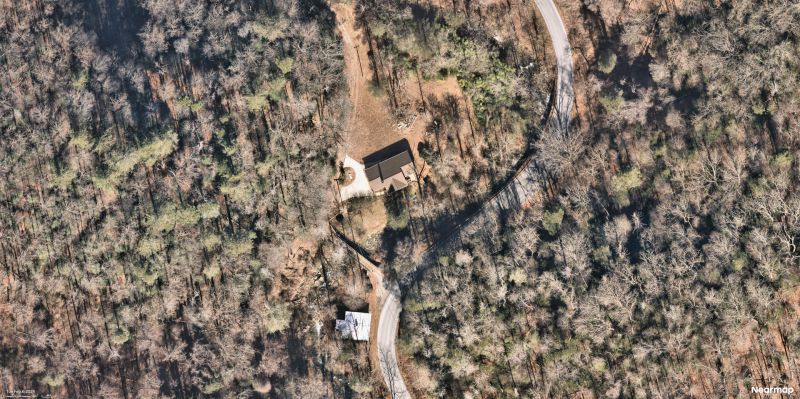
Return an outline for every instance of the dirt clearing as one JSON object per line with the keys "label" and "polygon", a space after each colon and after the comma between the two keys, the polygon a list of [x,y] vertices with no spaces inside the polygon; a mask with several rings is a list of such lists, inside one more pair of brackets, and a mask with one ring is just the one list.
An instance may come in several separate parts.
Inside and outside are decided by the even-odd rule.
{"label": "dirt clearing", "polygon": [[359,243],[363,242],[370,237],[378,233],[382,232],[387,223],[387,213],[383,197],[377,197],[361,198],[351,201],[349,205],[349,217],[356,239]]}
{"label": "dirt clearing", "polygon": [[360,161],[367,155],[405,138],[410,144],[418,170],[422,170],[421,159],[417,152],[419,143],[424,139],[432,118],[426,107],[429,101],[428,97],[442,101],[449,96],[457,101],[459,114],[463,116],[461,131],[464,134],[471,133],[471,123],[475,120],[472,114],[471,106],[461,90],[455,77],[449,77],[441,80],[419,81],[414,72],[409,70],[400,83],[401,88],[398,93],[400,107],[409,112],[403,124],[394,119],[386,92],[374,84],[374,73],[369,57],[369,44],[363,31],[356,27],[353,5],[337,3],[332,5],[344,43],[344,54],[352,107],[352,111],[343,134],[345,141],[339,151],[340,161],[346,155]]}
{"label": "dirt clearing", "polygon": [[346,4],[338,3],[331,6],[336,15],[340,33],[344,43],[344,54],[352,111],[344,132],[345,142],[340,150],[339,159],[343,159],[345,154],[359,161],[365,156],[391,144],[403,138],[399,133],[396,126],[393,122],[388,107],[386,95],[378,88],[372,88],[373,75],[368,55],[369,45],[362,30],[355,27],[355,17],[352,4]]}

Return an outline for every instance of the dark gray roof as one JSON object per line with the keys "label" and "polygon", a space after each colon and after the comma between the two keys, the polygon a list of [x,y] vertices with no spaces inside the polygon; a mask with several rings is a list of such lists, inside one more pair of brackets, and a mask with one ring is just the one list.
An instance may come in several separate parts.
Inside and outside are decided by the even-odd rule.
{"label": "dark gray roof", "polygon": [[408,151],[404,151],[368,167],[364,170],[369,181],[379,178],[385,180],[397,174],[402,172],[402,167],[406,165],[412,164],[412,160]]}
{"label": "dark gray roof", "polygon": [[379,163],[381,175],[384,180],[390,177],[402,172],[401,167],[412,163],[410,155],[407,151],[403,151],[403,152],[395,155]]}

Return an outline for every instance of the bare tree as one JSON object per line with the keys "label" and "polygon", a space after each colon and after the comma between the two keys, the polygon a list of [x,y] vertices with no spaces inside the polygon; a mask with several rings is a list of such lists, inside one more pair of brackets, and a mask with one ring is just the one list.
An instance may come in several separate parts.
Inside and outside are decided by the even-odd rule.
{"label": "bare tree", "polygon": [[396,361],[396,357],[393,352],[393,348],[387,347],[381,347],[379,350],[379,362],[387,388],[393,399],[408,398],[409,396],[403,383],[400,373],[399,367]]}

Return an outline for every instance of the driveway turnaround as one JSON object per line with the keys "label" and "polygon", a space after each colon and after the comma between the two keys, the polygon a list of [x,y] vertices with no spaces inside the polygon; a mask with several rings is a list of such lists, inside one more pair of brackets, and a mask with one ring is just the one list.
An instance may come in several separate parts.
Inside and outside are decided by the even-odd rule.
{"label": "driveway turnaround", "polygon": [[373,195],[372,189],[370,187],[366,175],[364,165],[349,156],[346,156],[343,162],[343,168],[350,168],[354,174],[354,179],[347,185],[342,185],[340,188],[340,198],[342,202],[355,197],[368,196]]}

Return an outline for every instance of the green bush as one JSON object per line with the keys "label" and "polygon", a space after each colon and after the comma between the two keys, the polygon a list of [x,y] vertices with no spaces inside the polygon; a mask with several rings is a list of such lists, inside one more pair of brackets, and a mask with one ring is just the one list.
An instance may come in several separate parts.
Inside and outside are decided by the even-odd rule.
{"label": "green bush", "polygon": [[387,224],[391,229],[396,230],[400,230],[405,229],[408,225],[410,221],[410,217],[408,211],[404,208],[399,214],[395,214],[391,212],[388,213],[388,219]]}
{"label": "green bush", "polygon": [[64,376],[59,374],[53,375],[48,374],[40,379],[40,383],[41,382],[53,388],[57,387],[62,386],[64,382]]}
{"label": "green bush", "polygon": [[779,169],[786,169],[792,166],[793,158],[792,154],[787,151],[784,151],[776,155],[775,155],[771,161],[771,164],[775,167]]}
{"label": "green bush", "polygon": [[220,213],[220,209],[218,203],[204,203],[198,206],[197,208],[200,214],[203,219],[213,219],[219,217]]}
{"label": "green bush", "polygon": [[621,91],[611,94],[604,94],[599,97],[599,101],[604,108],[608,113],[613,113],[619,110],[624,103],[625,102]]}
{"label": "green bush", "polygon": [[207,395],[210,395],[215,393],[222,389],[223,385],[221,383],[217,382],[213,382],[208,384],[207,384],[203,387],[202,392]]}
{"label": "green bush", "polygon": [[611,185],[612,194],[617,202],[621,206],[627,206],[629,203],[629,195],[628,197],[629,190],[640,187],[642,185],[641,174],[638,168],[634,168],[625,172],[621,172],[612,178]]}
{"label": "green bush", "polygon": [[110,337],[110,341],[116,345],[121,345],[125,343],[130,339],[130,335],[127,329],[122,327],[118,327],[113,333]]}
{"label": "green bush", "polygon": [[244,239],[234,240],[225,242],[223,247],[224,251],[227,256],[236,257],[243,255],[249,254],[252,249],[252,240],[246,238]]}
{"label": "green bush", "polygon": [[203,247],[210,250],[218,247],[221,243],[221,239],[219,235],[214,234],[210,234],[201,238],[201,243]]}
{"label": "green bush", "polygon": [[163,243],[162,239],[158,239],[150,237],[147,237],[140,240],[137,245],[136,252],[143,256],[149,256],[159,251]]}
{"label": "green bush", "polygon": [[554,211],[545,211],[542,222],[544,228],[549,234],[554,235],[556,234],[563,220],[564,210],[559,208]]}
{"label": "green bush", "polygon": [[53,184],[63,190],[68,188],[70,186],[77,176],[77,172],[71,169],[66,169],[62,174],[58,175],[53,178]]}
{"label": "green bush", "polygon": [[527,275],[524,269],[518,267],[513,270],[509,275],[509,280],[516,285],[519,286],[523,285],[527,283]]}
{"label": "green bush", "polygon": [[610,74],[616,66],[617,61],[617,57],[615,53],[609,49],[605,49],[607,50],[602,51],[598,61],[598,70],[605,74]]}
{"label": "green bush", "polygon": [[156,218],[151,220],[151,227],[154,231],[163,232],[169,232],[176,228],[193,226],[200,220],[200,212],[193,208],[178,208],[174,205],[170,205],[165,207],[161,214]]}
{"label": "green bush", "polygon": [[285,75],[290,73],[292,69],[294,62],[295,61],[291,58],[287,57],[288,58],[283,58],[276,62],[277,66],[281,71]]}

